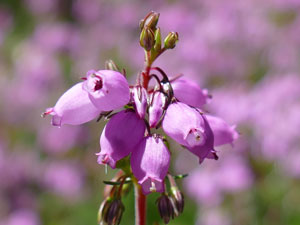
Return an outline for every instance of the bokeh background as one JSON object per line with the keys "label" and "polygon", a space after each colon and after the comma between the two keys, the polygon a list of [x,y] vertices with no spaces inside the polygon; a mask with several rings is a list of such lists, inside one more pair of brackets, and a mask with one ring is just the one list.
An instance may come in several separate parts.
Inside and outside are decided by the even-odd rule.
{"label": "bokeh background", "polygon": [[[300,23],[300,0],[187,0],[183,1],[99,0],[0,0],[0,225],[96,225],[96,215],[102,199],[103,180],[109,180],[116,172],[109,169],[106,175],[103,166],[97,165],[95,153],[99,151],[99,137],[104,124],[93,122],[80,126],[51,127],[50,118],[42,119],[39,115],[48,107],[54,105],[59,96],[89,70],[104,68],[105,59],[113,59],[120,68],[125,68],[133,83],[137,73],[143,68],[143,51],[138,42],[139,31],[138,23],[151,9],[161,13],[159,25],[165,35],[170,31],[178,31],[180,40],[176,48],[162,55],[155,65],[160,66],[168,75],[173,76],[181,73],[195,80],[213,96],[211,103],[207,105],[206,110],[225,119],[229,124],[237,126],[240,136],[233,146],[226,146],[218,149],[220,157],[219,161],[207,160],[199,166],[195,158],[174,144],[171,145],[173,153],[172,172],[177,173],[189,173],[188,177],[178,182],[187,196],[185,212],[169,224],[226,225],[266,225],[300,225]],[[122,224],[134,224],[133,194],[124,197],[126,208]],[[151,194],[148,203],[148,225],[160,220],[155,203],[158,194]]]}

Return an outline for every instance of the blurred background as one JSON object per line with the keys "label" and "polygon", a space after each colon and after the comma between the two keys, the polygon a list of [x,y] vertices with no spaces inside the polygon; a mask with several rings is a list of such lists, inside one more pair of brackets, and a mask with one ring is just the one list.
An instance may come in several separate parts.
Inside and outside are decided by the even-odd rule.
{"label": "blurred background", "polygon": [[[187,0],[183,1],[99,0],[0,0],[0,225],[96,225],[97,210],[102,200],[103,180],[108,180],[116,173],[110,169],[106,175],[104,167],[97,164],[95,153],[99,151],[99,139],[104,123],[93,122],[80,126],[51,127],[50,118],[42,119],[39,115],[48,107],[53,106],[61,94],[80,79],[90,69],[103,69],[105,59],[113,59],[120,68],[125,68],[133,83],[136,75],[143,67],[143,50],[139,45],[139,20],[152,10],[161,13],[159,24],[165,36],[170,31],[178,31],[180,41],[175,49],[166,53],[159,58],[155,65],[160,66],[168,75],[173,76],[181,73],[195,80],[213,96],[211,103],[207,105],[206,111],[224,118],[230,125],[236,125],[241,136],[233,145],[217,149],[220,157],[218,161],[207,160],[199,166],[195,158],[175,145],[171,145],[174,152],[172,167],[173,173],[189,173],[188,177],[178,182],[184,191],[186,198],[185,212],[169,224],[210,225],[273,224],[296,225],[300,224],[300,66],[300,0]],[[123,198],[126,208],[122,224],[134,224],[133,193]],[[148,225],[160,220],[155,202],[159,195],[151,194],[148,201]]]}

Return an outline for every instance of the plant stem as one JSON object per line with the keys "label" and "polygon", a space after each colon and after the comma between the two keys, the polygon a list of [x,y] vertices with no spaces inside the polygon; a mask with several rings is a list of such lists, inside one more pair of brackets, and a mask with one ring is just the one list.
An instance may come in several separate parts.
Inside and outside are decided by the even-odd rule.
{"label": "plant stem", "polygon": [[142,189],[140,185],[136,183],[134,183],[135,189],[135,225],[146,225],[146,196],[143,194]]}

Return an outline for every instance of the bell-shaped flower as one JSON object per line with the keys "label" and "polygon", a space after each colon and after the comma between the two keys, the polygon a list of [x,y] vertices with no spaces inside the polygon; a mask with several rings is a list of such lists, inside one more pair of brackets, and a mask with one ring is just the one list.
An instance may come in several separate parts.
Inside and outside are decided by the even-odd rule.
{"label": "bell-shaped flower", "polygon": [[226,144],[231,144],[237,139],[239,135],[235,128],[237,127],[235,125],[231,126],[228,124],[221,118],[209,115],[206,115],[207,120],[213,132],[214,136],[214,146],[218,146]]}
{"label": "bell-shaped flower", "polygon": [[211,129],[204,115],[203,115],[196,109],[192,108],[185,104],[180,102],[170,104],[167,110],[163,121],[162,126],[166,134],[177,142],[185,147],[190,151],[199,157],[200,163],[204,160],[213,149],[214,141],[214,137]]}
{"label": "bell-shaped flower", "polygon": [[140,86],[135,86],[132,90],[132,99],[135,105],[136,112],[138,113],[139,117],[143,119],[145,116],[146,111],[147,107],[147,99],[148,95],[146,89]]}
{"label": "bell-shaped flower", "polygon": [[143,139],[146,127],[144,121],[137,116],[135,112],[128,110],[124,110],[114,115],[109,121],[106,125],[101,135],[100,140],[100,144],[101,152],[97,153],[98,157],[98,164],[108,164],[111,168],[115,168],[117,161],[130,154],[137,146]]}
{"label": "bell-shaped flower", "polygon": [[43,112],[43,116],[52,115],[52,125],[56,126],[60,126],[64,124],[77,125],[85,123],[97,117],[101,113],[101,109],[96,108],[90,100],[87,92],[83,90],[83,82],[80,82],[72,87],[63,94],[59,99],[56,104],[53,108],[48,108],[44,114]]}
{"label": "bell-shaped flower", "polygon": [[191,80],[184,78],[179,78],[171,82],[175,98],[176,98],[180,101],[186,104],[197,108],[201,108],[204,104],[208,103],[209,99],[209,96],[206,89],[202,90],[197,83]]}
{"label": "bell-shaped flower", "polygon": [[160,137],[156,136],[149,136],[144,138],[142,142],[138,146],[136,150],[132,152],[131,159],[131,166],[134,176],[138,179],[138,183],[142,186],[143,193],[148,194],[152,192],[164,192],[164,179],[168,171],[170,162],[170,153]]}
{"label": "bell-shaped flower", "polygon": [[83,88],[87,91],[92,102],[96,107],[104,111],[108,111],[116,109],[121,107],[125,105],[129,102],[130,96],[130,92],[128,83],[125,77],[120,73],[116,71],[108,70],[102,70],[96,71],[92,70],[87,73],[86,81],[84,81]]}
{"label": "bell-shaped flower", "polygon": [[152,94],[150,99],[149,114],[149,124],[151,128],[155,127],[159,121],[163,113],[165,105],[166,105],[166,96],[162,93],[158,91]]}

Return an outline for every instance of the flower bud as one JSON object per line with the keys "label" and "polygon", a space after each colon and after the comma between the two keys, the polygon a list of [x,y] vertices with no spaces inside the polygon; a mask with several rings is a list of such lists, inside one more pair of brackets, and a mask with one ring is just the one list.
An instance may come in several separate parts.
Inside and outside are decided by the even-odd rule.
{"label": "flower bud", "polygon": [[151,97],[152,100],[149,107],[149,124],[151,128],[155,127],[159,121],[163,113],[165,105],[166,105],[166,96],[160,92],[154,92]]}
{"label": "flower bud", "polygon": [[154,34],[152,30],[150,28],[146,27],[144,27],[140,35],[140,44],[146,51],[150,51],[154,45],[155,43]]}
{"label": "flower bud", "polygon": [[212,131],[205,117],[196,109],[192,108],[185,104],[180,102],[170,104],[166,111],[162,125],[163,128],[166,134],[193,153],[198,156],[201,163],[213,149],[214,139]]}
{"label": "flower bud", "polygon": [[98,164],[107,164],[111,166],[111,168],[115,168],[117,161],[125,157],[135,150],[137,146],[143,139],[146,127],[144,121],[137,117],[136,113],[128,110],[124,110],[114,115],[109,121],[104,128],[100,138],[100,145],[101,149],[100,153],[97,153],[98,157]]}
{"label": "flower bud", "polygon": [[59,99],[56,104],[53,108],[48,108],[45,113],[41,116],[52,115],[52,125],[56,126],[60,126],[64,124],[77,125],[85,123],[95,118],[100,114],[102,110],[96,107],[91,101],[87,92],[83,88],[83,82],[80,82],[72,87],[63,94]]}
{"label": "flower bud", "polygon": [[146,137],[142,140],[136,149],[132,152],[131,159],[131,165],[134,176],[138,179],[138,183],[142,186],[143,193],[148,194],[155,191],[160,192],[164,192],[164,179],[168,171],[170,162],[170,153],[163,141],[160,137],[154,135]]}
{"label": "flower bud", "polygon": [[105,69],[107,70],[111,70],[119,72],[120,71],[118,67],[114,62],[114,61],[110,59],[111,60],[106,60],[105,63]]}
{"label": "flower bud", "polygon": [[113,199],[109,198],[105,200],[104,200],[101,205],[98,214],[98,223],[101,225],[107,224],[108,225],[119,225],[122,217],[123,211],[124,213],[125,208],[120,198]]}
{"label": "flower bud", "polygon": [[154,37],[155,35],[155,40],[154,49],[157,53],[158,52],[161,50],[161,32],[159,27],[155,30]]}
{"label": "flower bud", "polygon": [[172,203],[170,199],[166,194],[162,194],[157,200],[156,202],[157,204],[160,216],[163,220],[165,224],[168,224],[171,218],[174,219],[174,215],[175,215],[174,209]]}
{"label": "flower bud", "polygon": [[164,47],[167,49],[172,49],[176,46],[176,42],[177,43],[179,39],[178,38],[178,33],[176,32],[170,32],[167,36],[164,41]]}
{"label": "flower bud", "polygon": [[191,106],[198,108],[200,108],[205,104],[208,102],[209,98],[205,90],[202,90],[197,83],[191,80],[184,78],[180,78],[171,82],[175,98],[177,98],[179,101]]}
{"label": "flower bud", "polygon": [[125,105],[129,102],[130,96],[130,92],[128,83],[125,77],[120,73],[116,71],[108,70],[102,70],[96,71],[92,70],[87,72],[87,77],[83,84],[83,89],[87,91],[90,99],[95,106],[100,109],[104,111],[109,111],[114,110],[121,107]]}
{"label": "flower bud", "polygon": [[175,210],[174,211],[176,216],[177,216],[183,212],[184,206],[184,196],[182,192],[177,188],[179,187],[173,187],[175,186],[171,187],[171,194],[170,198],[172,202],[173,206]]}
{"label": "flower bud", "polygon": [[213,132],[214,136],[214,146],[218,146],[226,144],[232,144],[234,140],[236,140],[237,139],[239,135],[235,129],[236,126],[231,126],[229,125],[221,118],[209,115],[206,115],[207,120]]}
{"label": "flower bud", "polygon": [[146,89],[140,86],[134,86],[132,90],[132,98],[135,104],[135,107],[136,111],[141,119],[143,119],[145,116],[146,111],[147,107],[147,97],[148,95]]}
{"label": "flower bud", "polygon": [[98,212],[98,216],[97,221],[98,219],[98,224],[102,224],[101,225],[105,222],[104,219],[106,216],[108,210],[112,201],[112,199],[110,198],[106,198],[101,204],[99,209]]}
{"label": "flower bud", "polygon": [[155,30],[156,28],[156,26],[158,22],[160,14],[153,11],[149,13],[144,19],[140,21],[140,26],[141,30],[146,27],[151,28],[149,29]]}
{"label": "flower bud", "polygon": [[119,225],[124,211],[125,211],[125,208],[121,200],[122,199],[116,199],[112,201],[109,208],[108,209],[104,218],[104,221],[109,225]]}

